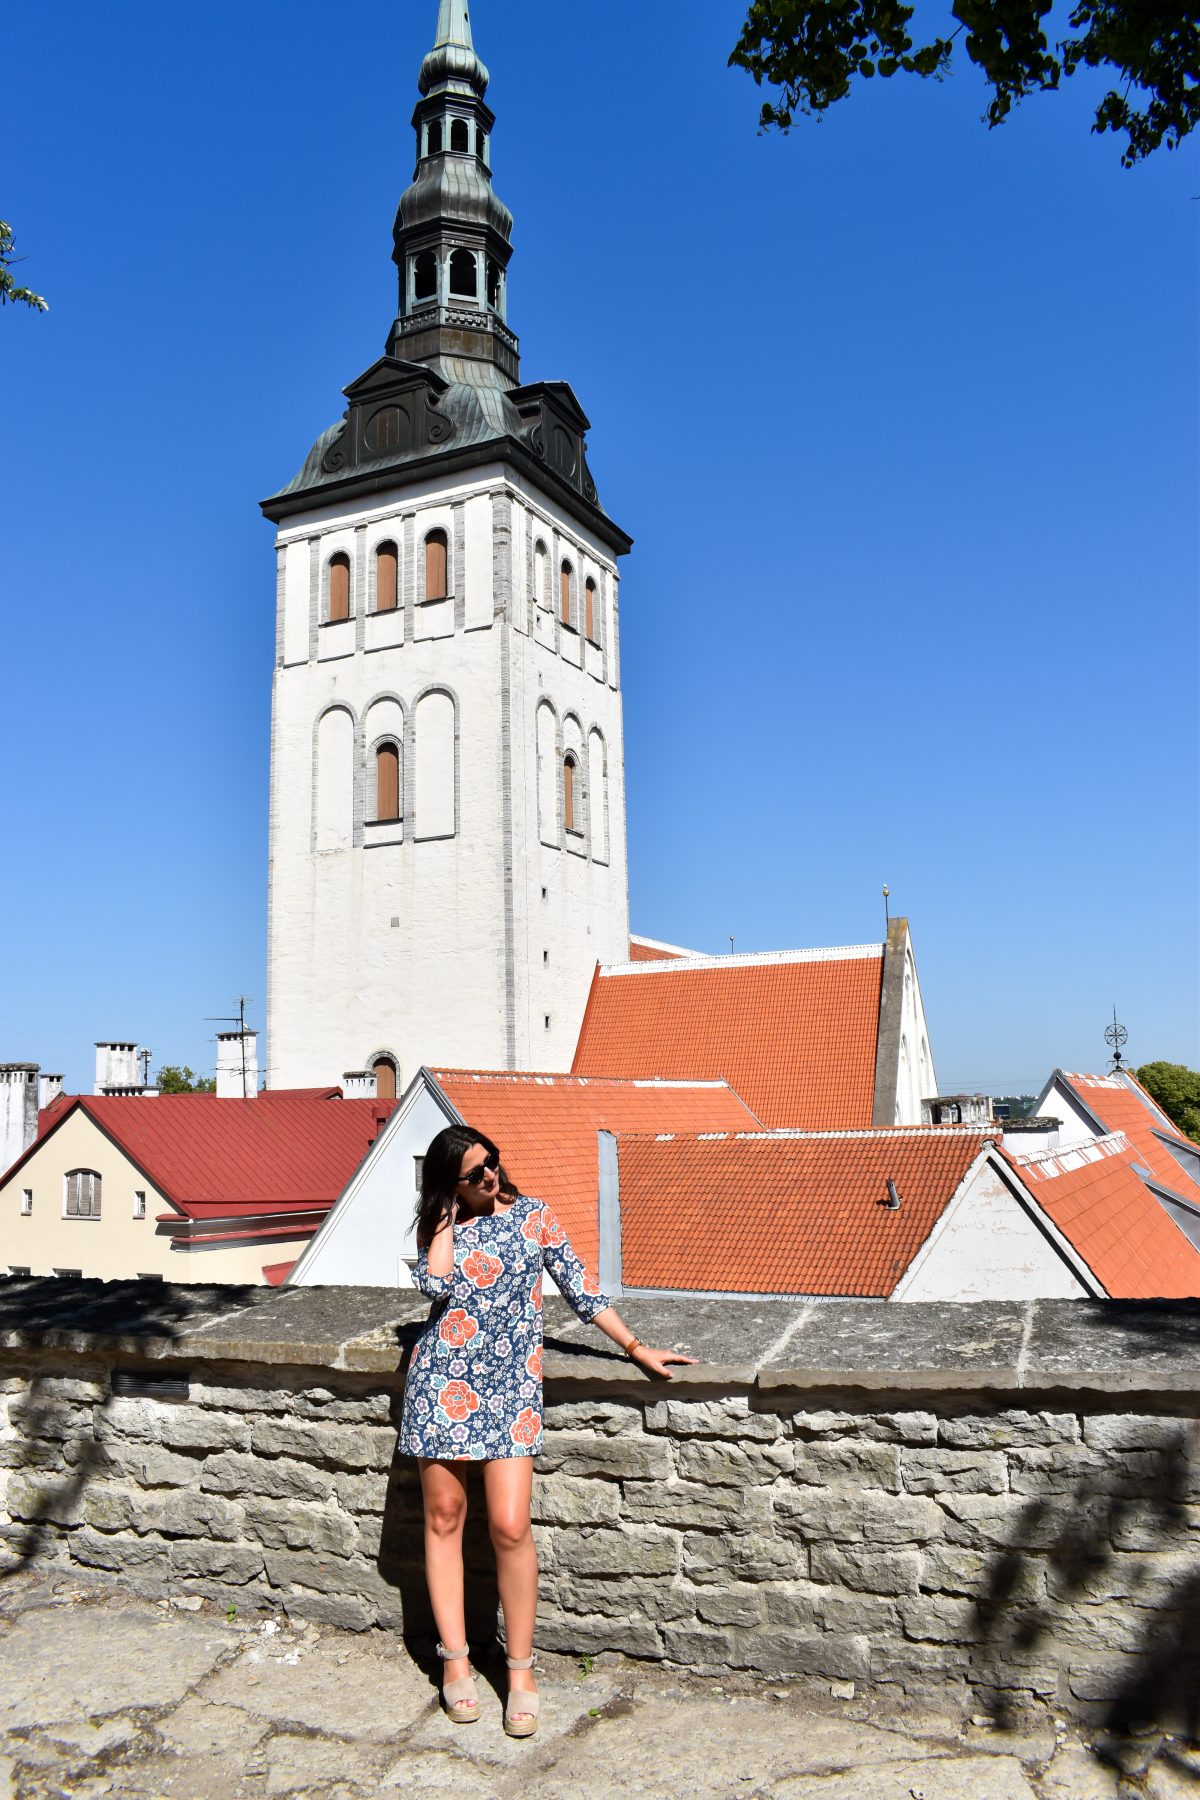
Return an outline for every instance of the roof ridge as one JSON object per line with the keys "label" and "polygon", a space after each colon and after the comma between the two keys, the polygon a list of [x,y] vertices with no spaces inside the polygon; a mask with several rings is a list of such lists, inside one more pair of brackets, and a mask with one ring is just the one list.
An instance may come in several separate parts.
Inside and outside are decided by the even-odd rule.
{"label": "roof ridge", "polygon": [[599,965],[598,972],[601,977],[671,971],[682,971],[792,965],[801,963],[883,959],[885,947],[882,942],[803,949],[702,955]]}
{"label": "roof ridge", "polygon": [[[1037,1171],[1052,1179],[1073,1172],[1080,1167],[1097,1163],[1108,1157],[1124,1154],[1133,1150],[1124,1130],[1072,1144],[1023,1153],[1007,1152],[1017,1169]],[[1050,1168],[1051,1164],[1062,1161],[1065,1165],[1068,1158],[1079,1159],[1062,1168]]]}
{"label": "roof ridge", "polygon": [[516,1071],[438,1067],[430,1066],[428,1072],[436,1079],[457,1077],[482,1082],[543,1085],[570,1084],[580,1088],[609,1086],[634,1087],[641,1089],[728,1089],[730,1084],[721,1077],[674,1078],[664,1077],[598,1076],[558,1071]]}
{"label": "roof ridge", "polygon": [[789,1128],[765,1129],[758,1131],[675,1131],[670,1133],[618,1132],[620,1138],[643,1138],[657,1140],[665,1136],[698,1140],[733,1138],[741,1140],[772,1142],[791,1141],[848,1140],[875,1142],[885,1139],[909,1141],[917,1138],[944,1139],[975,1139],[997,1143],[1002,1135],[999,1125],[985,1126],[979,1125],[931,1126],[849,1128],[840,1130]]}

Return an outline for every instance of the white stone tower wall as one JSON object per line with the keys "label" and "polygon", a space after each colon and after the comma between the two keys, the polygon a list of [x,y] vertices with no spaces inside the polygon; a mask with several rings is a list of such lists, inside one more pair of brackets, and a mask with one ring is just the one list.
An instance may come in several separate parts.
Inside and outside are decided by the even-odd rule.
{"label": "white stone tower wall", "polygon": [[[268,962],[268,1083],[273,1087],[330,1083],[386,1052],[396,1058],[402,1083],[422,1064],[569,1068],[593,965],[625,956],[628,936],[622,741],[613,560],[592,536],[498,465],[447,481],[415,483],[371,505],[328,508],[290,520],[279,536],[277,663],[273,711]],[[554,708],[556,761],[572,740],[579,751],[584,837],[571,839],[538,808],[537,709],[540,700]],[[557,571],[565,555],[576,569],[580,605],[589,573],[597,584],[602,644],[590,647],[557,619]],[[381,737],[402,747],[402,822],[374,824],[374,746]],[[450,599],[423,600],[423,539],[436,525],[450,540]],[[395,613],[374,613],[374,546],[389,537],[400,550],[399,605]],[[529,571],[535,530],[554,548],[555,585],[550,609],[530,606]],[[351,560],[351,618],[327,625],[327,563],[340,550]],[[588,737],[596,763],[600,741],[608,758],[607,834],[589,820]],[[554,769],[555,805],[561,806],[560,774]]]}

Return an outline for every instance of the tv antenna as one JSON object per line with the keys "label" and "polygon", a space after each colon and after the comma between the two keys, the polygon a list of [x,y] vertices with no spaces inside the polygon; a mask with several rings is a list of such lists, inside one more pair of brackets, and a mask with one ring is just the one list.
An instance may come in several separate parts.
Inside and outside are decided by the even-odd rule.
{"label": "tv antenna", "polygon": [[245,1008],[250,996],[238,995],[237,1000],[239,1011],[237,1016],[206,1016],[206,1022],[224,1023],[228,1025],[236,1025],[240,1041],[242,1072],[242,1080],[243,1098],[251,1098],[248,1089],[249,1080],[246,1051],[246,1037]]}
{"label": "tv antenna", "polygon": [[142,1086],[146,1088],[149,1084],[149,1066],[153,1051],[142,1047],[137,1054],[142,1066]]}
{"label": "tv antenna", "polygon": [[1118,1022],[1114,1004],[1112,1023],[1105,1028],[1104,1039],[1111,1052],[1109,1073],[1121,1073],[1123,1068],[1122,1050],[1128,1039],[1128,1030]]}

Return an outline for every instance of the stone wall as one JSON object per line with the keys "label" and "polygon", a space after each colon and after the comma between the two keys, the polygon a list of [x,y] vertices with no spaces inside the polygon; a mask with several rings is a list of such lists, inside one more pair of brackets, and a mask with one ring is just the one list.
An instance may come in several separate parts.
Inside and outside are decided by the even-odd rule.
{"label": "stone wall", "polygon": [[[671,1386],[648,1382],[561,1308],[548,1317],[546,1444],[534,1496],[543,1583],[538,1642],[573,1655],[613,1650],[707,1669],[794,1673],[949,1697],[1000,1716],[1038,1701],[1123,1721],[1159,1714],[1193,1728],[1200,1659],[1200,1308],[1072,1304],[950,1306],[630,1300],[623,1310],[640,1336],[689,1348],[702,1360]],[[426,1309],[419,1298],[383,1290],[196,1290],[93,1283],[0,1283],[0,1546],[10,1567],[34,1558],[119,1573],[142,1592],[204,1595],[225,1607],[268,1608],[356,1629],[430,1630],[420,1559],[420,1505],[413,1464],[395,1454],[403,1353]],[[468,1542],[476,1645],[494,1625],[494,1585],[480,1506]]]}

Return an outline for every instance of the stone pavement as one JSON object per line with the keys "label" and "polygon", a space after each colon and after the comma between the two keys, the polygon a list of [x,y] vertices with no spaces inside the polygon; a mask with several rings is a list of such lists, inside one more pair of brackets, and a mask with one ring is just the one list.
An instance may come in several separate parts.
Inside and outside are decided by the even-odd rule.
{"label": "stone pavement", "polygon": [[399,1639],[259,1616],[239,1617],[193,1595],[162,1603],[136,1597],[112,1580],[27,1570],[0,1580],[0,1799],[255,1800],[304,1794],[326,1800],[371,1800],[377,1795],[604,1800],[608,1796],[805,1800],[1164,1800],[1200,1795],[1200,1751],[1155,1733],[1105,1745],[1051,1715],[1011,1733],[930,1713],[805,1681],[700,1680],[615,1657],[584,1666],[563,1656],[543,1659],[543,1727],[530,1743],[510,1742],[501,1731],[499,1666],[484,1660],[484,1719],[467,1727],[452,1727],[439,1710],[431,1671],[416,1664]]}

